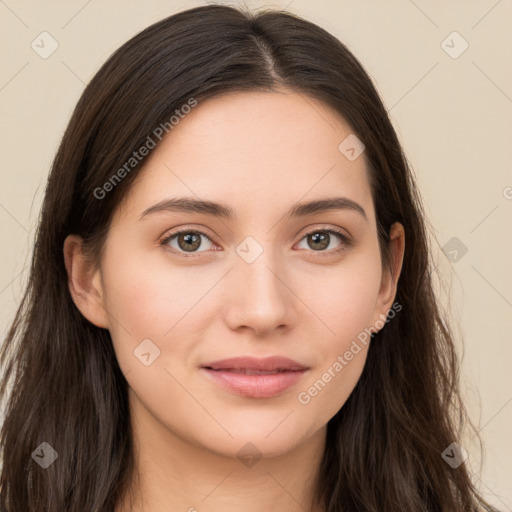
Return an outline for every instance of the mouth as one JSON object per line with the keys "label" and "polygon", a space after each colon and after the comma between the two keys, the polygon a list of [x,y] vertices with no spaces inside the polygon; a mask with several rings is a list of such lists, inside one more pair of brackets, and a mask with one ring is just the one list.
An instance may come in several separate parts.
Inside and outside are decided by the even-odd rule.
{"label": "mouth", "polygon": [[275,356],[262,359],[250,357],[241,357],[222,360],[204,364],[200,369],[203,374],[224,388],[239,395],[252,398],[270,398],[281,394],[299,382],[309,368],[291,359],[279,356]]}
{"label": "mouth", "polygon": [[204,367],[205,369],[214,371],[219,372],[230,372],[248,375],[271,375],[284,372],[291,371],[301,371],[299,370],[288,370],[284,369],[268,370],[262,370],[240,369],[227,368],[223,369],[216,369],[209,367]]}

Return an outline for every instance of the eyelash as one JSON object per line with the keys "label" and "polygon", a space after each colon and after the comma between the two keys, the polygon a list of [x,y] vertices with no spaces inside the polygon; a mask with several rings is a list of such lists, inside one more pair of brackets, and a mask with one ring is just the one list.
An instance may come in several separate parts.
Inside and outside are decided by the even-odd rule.
{"label": "eyelash", "polygon": [[[309,235],[317,233],[327,233],[336,235],[342,243],[337,249],[332,249],[328,251],[315,251],[311,250],[311,252],[316,253],[317,257],[329,256],[340,253],[353,245],[351,240],[344,233],[344,232],[335,228],[318,228],[305,233],[300,240],[301,241]],[[183,233],[195,233],[204,236],[213,243],[209,235],[198,229],[184,228],[167,235],[162,238],[159,243],[161,246],[165,246],[174,238]],[[201,253],[193,253],[187,254],[181,251],[177,252],[184,257],[196,257]]]}

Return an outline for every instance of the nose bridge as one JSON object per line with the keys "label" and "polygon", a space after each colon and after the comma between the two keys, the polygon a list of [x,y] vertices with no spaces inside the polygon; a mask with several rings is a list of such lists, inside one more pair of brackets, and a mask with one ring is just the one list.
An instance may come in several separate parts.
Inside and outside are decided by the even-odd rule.
{"label": "nose bridge", "polygon": [[232,322],[252,327],[256,330],[261,331],[284,324],[288,324],[292,318],[291,314],[293,310],[293,294],[287,289],[282,262],[278,251],[274,251],[270,241],[271,237],[262,237],[258,240],[252,236],[248,236],[235,248],[234,269],[231,278],[234,282],[231,288],[230,307],[231,313],[230,318]]}
{"label": "nose bridge", "polygon": [[256,293],[263,293],[268,295],[267,299],[270,300],[275,293],[279,293],[283,285],[276,274],[280,272],[281,267],[278,253],[274,249],[271,243],[271,237],[259,237],[247,236],[236,248],[235,268],[237,273],[244,283],[252,289]]}

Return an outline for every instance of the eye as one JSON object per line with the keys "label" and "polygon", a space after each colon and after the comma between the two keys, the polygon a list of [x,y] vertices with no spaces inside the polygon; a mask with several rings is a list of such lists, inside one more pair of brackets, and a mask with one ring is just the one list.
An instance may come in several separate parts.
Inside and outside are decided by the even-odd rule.
{"label": "eye", "polygon": [[[211,249],[214,245],[209,236],[202,231],[188,228],[184,228],[164,237],[161,241],[159,245],[167,246],[187,257]],[[309,244],[312,252],[332,254],[337,253],[346,249],[352,245],[350,238],[341,231],[333,228],[325,229],[321,228],[310,231],[304,235],[301,241],[305,240]],[[210,244],[201,251],[196,250],[202,245],[202,238],[206,239]],[[329,247],[333,241],[333,234],[340,243],[335,247]]]}
{"label": "eye", "polygon": [[[350,239],[342,231],[331,228],[329,229],[316,229],[309,232],[301,239],[306,241],[313,252],[330,253],[336,253],[346,249],[347,247],[351,245]],[[331,245],[333,240],[332,234],[340,242],[334,249]],[[324,250],[329,248],[330,245],[330,250]]]}
{"label": "eye", "polygon": [[203,237],[207,239],[211,245],[205,249],[210,249],[213,244],[207,234],[201,231],[189,229],[182,229],[164,238],[160,243],[162,245],[167,245],[179,252],[192,253],[203,252],[205,251],[196,251],[201,245]]}

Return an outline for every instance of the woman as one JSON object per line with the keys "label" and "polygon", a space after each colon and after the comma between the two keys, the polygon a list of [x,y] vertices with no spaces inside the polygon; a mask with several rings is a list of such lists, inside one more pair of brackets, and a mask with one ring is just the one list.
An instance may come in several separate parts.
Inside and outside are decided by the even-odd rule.
{"label": "woman", "polygon": [[319,27],[286,12],[271,11],[254,14],[227,6],[209,5],[184,11],[150,26],[114,52],[85,89],[66,130],[48,180],[28,287],[0,356],[3,365],[2,396],[12,387],[2,431],[1,503],[6,512],[54,510],[111,512],[181,510],[395,511],[428,512],[491,510],[473,486],[459,439],[466,416],[457,385],[457,360],[450,330],[440,313],[433,291],[425,219],[414,180],[385,109],[365,70],[343,44]]}

